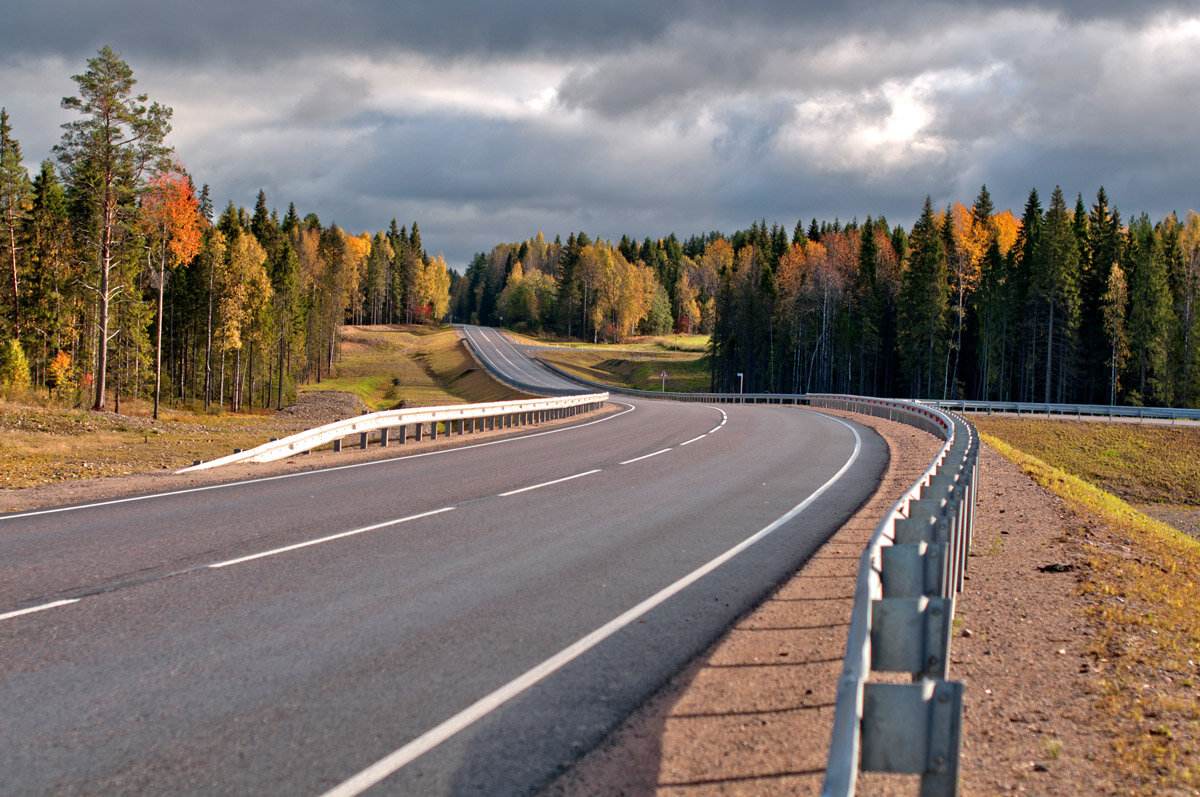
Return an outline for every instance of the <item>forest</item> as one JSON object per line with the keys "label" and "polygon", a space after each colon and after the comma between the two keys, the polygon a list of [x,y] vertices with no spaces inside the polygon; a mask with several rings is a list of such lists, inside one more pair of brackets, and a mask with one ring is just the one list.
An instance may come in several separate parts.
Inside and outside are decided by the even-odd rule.
{"label": "forest", "polygon": [[599,341],[618,341],[635,334],[711,333],[711,388],[719,392],[845,392],[865,395],[1196,407],[1200,401],[1200,326],[1195,305],[1200,284],[1200,216],[1190,210],[1182,222],[1174,213],[1154,223],[1144,213],[1125,222],[1102,187],[1089,207],[1078,193],[1072,208],[1056,186],[1045,209],[1036,189],[1031,190],[1021,216],[995,209],[985,185],[971,204],[934,209],[929,197],[912,228],[891,227],[883,217],[795,225],[793,230],[763,221],[727,236],[714,232],[686,239],[593,241],[583,232],[548,244],[542,236],[479,254],[452,287],[451,310],[456,319]]}
{"label": "forest", "polygon": [[170,129],[171,109],[134,92],[133,70],[107,46],[74,79],[79,93],[61,102],[79,117],[65,125],[61,141],[30,179],[6,111],[0,108],[0,219],[6,288],[0,294],[0,388],[38,386],[67,403],[119,411],[122,395],[153,401],[155,418],[161,402],[241,411],[286,404],[298,383],[321,379],[334,365],[339,327],[344,323],[435,322],[447,313],[451,275],[442,256],[430,257],[422,245],[418,224],[355,235],[310,213],[301,218],[292,204],[281,218],[260,190],[252,213],[230,203],[216,219],[207,184],[200,188],[164,140]]}
{"label": "forest", "polygon": [[971,203],[935,208],[928,196],[911,229],[877,217],[768,226],[765,219],[737,232],[610,242],[580,232],[548,242],[542,234],[477,254],[460,276],[423,249],[417,223],[357,236],[290,207],[281,219],[261,191],[252,211],[230,205],[215,219],[207,185],[200,189],[164,142],[172,111],[135,93],[131,69],[105,46],[76,80],[79,94],[62,102],[80,118],[67,124],[54,156],[30,179],[5,112],[0,109],[0,212],[7,287],[0,290],[0,386],[30,383],[76,403],[101,409],[127,395],[198,406],[243,409],[284,405],[297,383],[321,379],[334,366],[341,324],[464,321],[596,342],[615,342],[640,334],[699,333],[710,335],[711,389],[723,392],[838,392],[903,397],[1200,406],[1200,324],[1194,304],[1200,287],[1200,215],[1152,220],[1144,213],[1124,219],[1101,186],[1090,205],[1077,193],[1072,207],[1058,186],[1045,204],[1033,188],[1019,217],[995,208],[985,185]]}

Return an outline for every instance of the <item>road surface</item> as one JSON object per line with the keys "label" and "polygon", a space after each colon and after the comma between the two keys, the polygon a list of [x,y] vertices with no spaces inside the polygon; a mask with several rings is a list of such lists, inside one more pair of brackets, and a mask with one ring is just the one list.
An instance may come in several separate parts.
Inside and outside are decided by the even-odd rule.
{"label": "road surface", "polygon": [[792,407],[622,402],[621,412],[576,425],[430,454],[100,504],[0,516],[0,712],[0,793],[355,794],[374,784],[371,794],[522,794],[539,787],[587,749],[806,558],[873,491],[886,459],[885,446],[871,431]]}

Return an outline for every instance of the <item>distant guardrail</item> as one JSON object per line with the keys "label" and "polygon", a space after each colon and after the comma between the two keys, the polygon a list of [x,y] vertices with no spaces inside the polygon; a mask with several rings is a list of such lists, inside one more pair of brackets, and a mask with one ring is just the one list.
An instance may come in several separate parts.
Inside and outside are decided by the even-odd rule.
{"label": "distant guardrail", "polygon": [[[979,445],[973,426],[958,416],[914,402],[858,397],[808,394],[808,404],[886,417],[925,429],[943,437],[946,442],[924,474],[893,506],[877,527],[861,557],[843,672],[838,684],[836,709],[823,793],[831,797],[853,796],[859,771],[919,774],[921,795],[956,795],[958,787],[963,684],[949,681],[949,652],[956,596],[962,588],[972,534]],[[912,683],[871,682],[872,671],[911,673]]]}
{"label": "distant guardrail", "polygon": [[538,356],[537,362],[549,370],[565,378],[589,387],[606,391],[611,393],[651,399],[660,399],[687,402],[716,403],[742,403],[799,405],[807,403],[807,394],[733,393],[703,393],[645,390],[610,385],[590,380],[549,363]]}
{"label": "distant guardrail", "polygon": [[341,420],[210,461],[196,464],[178,471],[182,473],[244,462],[268,462],[308,451],[331,442],[339,449],[342,439],[358,434],[361,448],[366,448],[369,433],[379,430],[381,446],[388,446],[390,439],[389,430],[395,430],[397,442],[403,444],[411,427],[415,440],[420,440],[427,425],[431,437],[436,438],[439,424],[450,434],[456,422],[460,434],[469,433],[465,423],[471,421],[471,431],[477,431],[476,423],[484,421],[484,429],[518,426],[561,418],[598,408],[608,400],[608,392],[472,404],[379,411]]}
{"label": "distant guardrail", "polygon": [[1103,405],[1046,403],[1042,402],[1010,402],[965,400],[961,399],[947,400],[925,399],[920,403],[959,412],[1031,414],[1073,416],[1079,417],[1134,418],[1146,420],[1200,420],[1200,409]]}

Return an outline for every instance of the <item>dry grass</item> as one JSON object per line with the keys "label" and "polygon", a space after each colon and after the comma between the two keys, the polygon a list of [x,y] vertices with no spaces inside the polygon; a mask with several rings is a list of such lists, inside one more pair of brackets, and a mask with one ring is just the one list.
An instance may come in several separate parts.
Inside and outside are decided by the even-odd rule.
{"label": "dry grass", "polygon": [[12,402],[0,402],[0,488],[16,488],[82,478],[175,467],[200,459],[210,459],[260,442],[273,431],[268,416],[225,413],[209,415],[170,410],[162,411],[158,422],[152,422],[146,404],[124,397],[122,415],[31,406]]}
{"label": "dry grass", "polygon": [[[208,414],[166,408],[154,422],[145,402],[122,397],[122,415],[40,406],[35,402],[0,401],[0,489],[19,488],[78,479],[180,467],[198,460],[209,460],[321,422],[275,413],[238,414],[227,412]],[[452,330],[421,327],[346,327],[335,377],[301,389],[351,392],[373,409],[402,406],[425,406],[515,398],[521,395],[495,382],[476,366]]]}
{"label": "dry grass", "polygon": [[[1089,551],[1088,569],[1080,581],[1080,591],[1088,600],[1090,617],[1096,630],[1089,650],[1103,680],[1097,708],[1116,739],[1117,765],[1144,785],[1143,794],[1194,793],[1200,786],[1200,616],[1200,542],[1140,512],[1115,495],[986,433],[983,439],[1040,483],[1066,499],[1081,517]],[[1074,445],[1065,436],[1049,435],[1037,445],[1058,460],[1075,458]],[[1127,477],[1115,473],[1120,484],[1150,484],[1159,466],[1133,462]],[[1112,439],[1129,440],[1133,435],[1127,430],[1116,430]],[[1104,463],[1105,471],[1111,473],[1112,464]]]}

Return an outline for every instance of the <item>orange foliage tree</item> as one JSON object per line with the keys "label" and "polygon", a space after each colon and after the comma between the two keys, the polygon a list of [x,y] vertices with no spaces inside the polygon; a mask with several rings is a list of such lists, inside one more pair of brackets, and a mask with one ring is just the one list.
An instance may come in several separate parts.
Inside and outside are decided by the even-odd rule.
{"label": "orange foliage tree", "polygon": [[142,199],[140,227],[148,242],[147,253],[147,264],[153,272],[152,259],[157,254],[157,284],[158,290],[154,403],[153,418],[158,419],[160,400],[164,290],[168,262],[185,267],[199,252],[201,243],[201,217],[198,203],[190,181],[182,166],[176,161],[152,177],[147,190]]}

